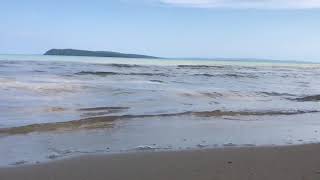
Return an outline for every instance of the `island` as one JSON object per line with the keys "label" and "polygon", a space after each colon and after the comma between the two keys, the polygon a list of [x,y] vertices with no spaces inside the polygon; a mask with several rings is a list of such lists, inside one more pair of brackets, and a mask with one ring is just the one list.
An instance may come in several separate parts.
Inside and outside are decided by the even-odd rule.
{"label": "island", "polygon": [[68,49],[51,49],[44,53],[44,55],[48,55],[67,56],[84,56],[103,57],[110,57],[129,58],[151,58],[153,59],[158,58],[160,57],[149,56],[147,55],[131,54],[122,53],[110,51],[92,51],[86,50]]}

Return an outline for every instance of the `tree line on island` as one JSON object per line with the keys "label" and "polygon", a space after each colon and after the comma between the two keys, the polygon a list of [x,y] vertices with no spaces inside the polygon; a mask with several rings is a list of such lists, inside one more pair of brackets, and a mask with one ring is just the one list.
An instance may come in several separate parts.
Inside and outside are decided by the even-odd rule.
{"label": "tree line on island", "polygon": [[129,54],[116,52],[110,51],[92,51],[86,50],[68,49],[51,49],[44,53],[44,55],[48,55],[67,56],[83,56],[102,57],[112,57],[131,58],[160,58],[158,57],[145,55],[135,54]]}

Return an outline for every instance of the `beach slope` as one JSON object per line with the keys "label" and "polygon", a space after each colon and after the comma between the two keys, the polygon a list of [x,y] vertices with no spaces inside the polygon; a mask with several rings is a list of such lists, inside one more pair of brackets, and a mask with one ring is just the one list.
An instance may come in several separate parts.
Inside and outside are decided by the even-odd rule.
{"label": "beach slope", "polygon": [[0,179],[3,180],[41,180],[45,179],[58,180],[84,180],[88,179],[93,180],[122,180],[126,179],[135,180],[171,180],[237,180],[313,180],[320,179],[320,145],[310,145],[279,147],[261,147],[239,148],[204,150],[177,152],[148,152],[128,154],[83,156],[84,157],[56,161],[51,163],[11,168],[4,168],[0,169]]}

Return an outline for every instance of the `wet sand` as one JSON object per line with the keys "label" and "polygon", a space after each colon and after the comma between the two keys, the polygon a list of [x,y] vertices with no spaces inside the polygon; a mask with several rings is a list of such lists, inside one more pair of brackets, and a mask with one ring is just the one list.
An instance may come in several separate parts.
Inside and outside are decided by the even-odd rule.
{"label": "wet sand", "polygon": [[188,151],[176,152],[147,152],[127,154],[109,155],[95,155],[56,161],[51,163],[0,169],[0,179],[3,180],[41,180],[45,179],[58,180],[84,180],[88,179],[93,180],[122,180],[126,179],[135,180],[165,180],[180,180],[246,180],[313,180],[320,179],[320,144],[280,147],[254,147]]}

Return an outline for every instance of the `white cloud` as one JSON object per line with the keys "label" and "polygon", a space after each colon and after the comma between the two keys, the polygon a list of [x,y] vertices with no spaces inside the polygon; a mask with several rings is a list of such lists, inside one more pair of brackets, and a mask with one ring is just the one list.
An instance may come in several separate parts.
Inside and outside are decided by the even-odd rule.
{"label": "white cloud", "polygon": [[267,9],[303,9],[320,8],[320,0],[157,0],[162,3],[172,5],[179,6],[209,8],[246,8]]}

